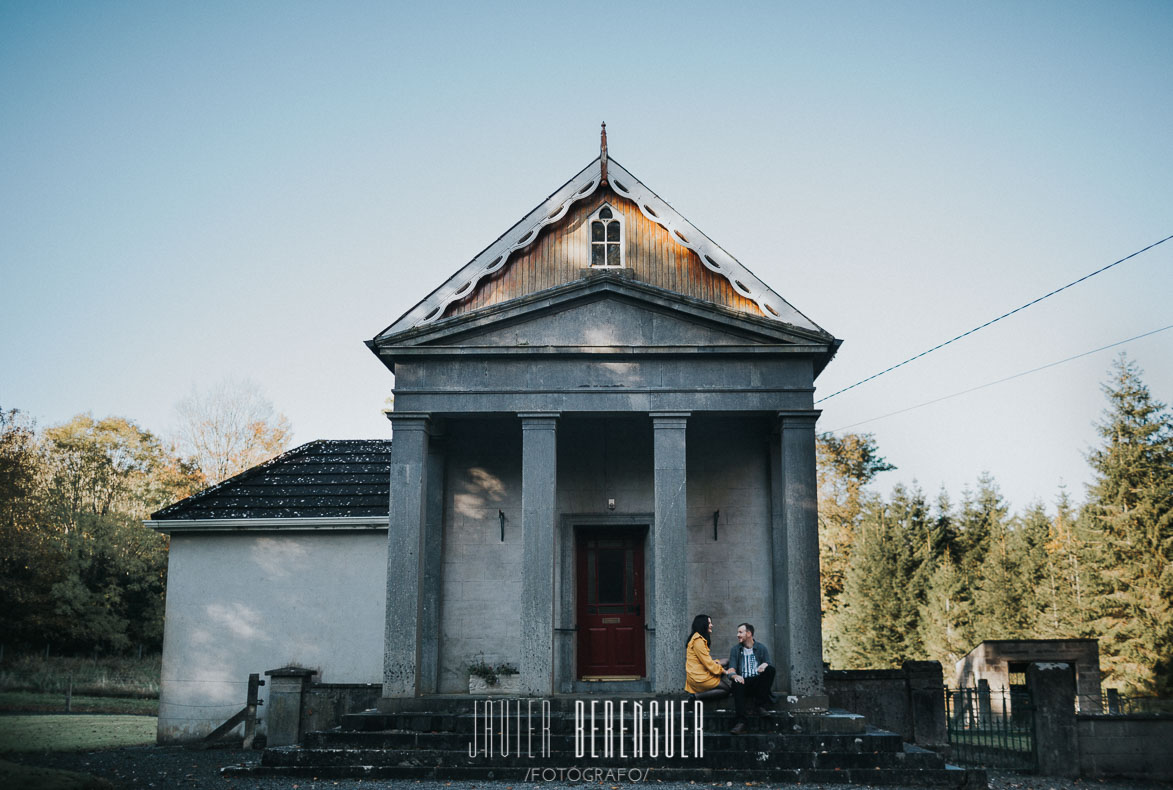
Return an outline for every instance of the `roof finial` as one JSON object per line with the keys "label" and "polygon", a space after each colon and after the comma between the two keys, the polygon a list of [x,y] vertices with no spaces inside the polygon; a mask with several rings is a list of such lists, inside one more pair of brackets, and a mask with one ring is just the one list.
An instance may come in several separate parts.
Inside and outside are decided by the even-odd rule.
{"label": "roof finial", "polygon": [[603,121],[601,131],[601,146],[600,150],[601,172],[601,182],[605,184],[608,180],[608,161],[607,142],[606,125]]}

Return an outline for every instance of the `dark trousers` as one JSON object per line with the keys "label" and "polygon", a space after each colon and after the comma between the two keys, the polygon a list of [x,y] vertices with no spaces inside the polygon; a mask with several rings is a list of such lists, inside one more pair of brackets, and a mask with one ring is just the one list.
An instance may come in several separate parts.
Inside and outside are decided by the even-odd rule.
{"label": "dark trousers", "polygon": [[746,718],[747,701],[761,708],[766,707],[772,702],[771,690],[775,674],[775,668],[771,665],[753,677],[746,678],[744,683],[733,682],[732,689],[737,719],[743,722]]}

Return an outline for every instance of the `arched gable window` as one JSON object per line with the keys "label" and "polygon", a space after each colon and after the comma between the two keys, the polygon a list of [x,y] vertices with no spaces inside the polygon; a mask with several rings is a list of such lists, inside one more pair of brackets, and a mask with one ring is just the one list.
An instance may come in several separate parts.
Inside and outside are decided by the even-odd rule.
{"label": "arched gable window", "polygon": [[624,267],[623,218],[621,213],[615,210],[609,204],[604,204],[591,218],[589,223],[591,252],[590,267]]}

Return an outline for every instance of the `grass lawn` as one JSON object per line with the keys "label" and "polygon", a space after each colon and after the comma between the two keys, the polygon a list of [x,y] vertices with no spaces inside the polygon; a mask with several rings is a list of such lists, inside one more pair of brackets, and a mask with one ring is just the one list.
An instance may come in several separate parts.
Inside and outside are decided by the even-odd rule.
{"label": "grass lawn", "polygon": [[0,760],[0,786],[8,790],[109,790],[113,786],[106,780],[75,772],[19,765]]}
{"label": "grass lawn", "polygon": [[157,723],[156,717],[125,715],[63,715],[0,715],[0,752],[65,751],[80,751],[150,744],[155,742]]}
{"label": "grass lawn", "polygon": [[[73,695],[71,703],[71,712],[78,713],[131,714],[139,715],[156,716],[158,712],[158,699],[148,699]],[[64,713],[64,695],[59,693],[44,693],[32,691],[0,691],[0,711],[31,713]]]}

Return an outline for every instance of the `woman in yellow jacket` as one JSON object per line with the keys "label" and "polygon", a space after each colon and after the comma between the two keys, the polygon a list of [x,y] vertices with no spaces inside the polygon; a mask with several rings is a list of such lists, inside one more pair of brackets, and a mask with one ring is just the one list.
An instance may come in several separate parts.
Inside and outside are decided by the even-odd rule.
{"label": "woman in yellow jacket", "polygon": [[686,649],[686,691],[695,695],[707,692],[718,692],[705,694],[704,698],[713,698],[727,695],[732,685],[726,676],[728,670],[710,656],[710,642],[712,627],[711,617],[702,614],[694,617],[690,635]]}

